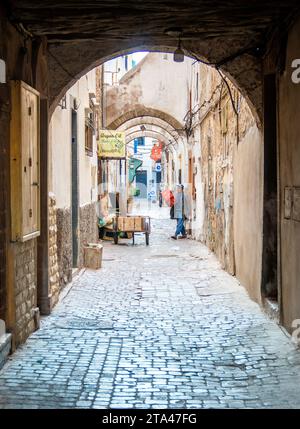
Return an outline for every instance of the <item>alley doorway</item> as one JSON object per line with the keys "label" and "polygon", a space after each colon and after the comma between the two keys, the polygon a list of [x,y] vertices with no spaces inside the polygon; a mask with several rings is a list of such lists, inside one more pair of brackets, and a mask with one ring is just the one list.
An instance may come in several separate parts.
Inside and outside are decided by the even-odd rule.
{"label": "alley doorway", "polygon": [[136,186],[139,191],[138,196],[140,198],[147,198],[148,181],[147,178],[147,170],[137,170],[136,175]]}
{"label": "alley doorway", "polygon": [[262,295],[272,304],[276,304],[278,300],[278,271],[277,267],[278,259],[278,239],[278,188],[277,190],[278,178],[277,174],[278,168],[277,145],[277,99],[276,74],[270,74],[265,76],[264,83],[264,101],[265,105],[264,114],[264,202],[263,239],[263,262],[262,285]]}

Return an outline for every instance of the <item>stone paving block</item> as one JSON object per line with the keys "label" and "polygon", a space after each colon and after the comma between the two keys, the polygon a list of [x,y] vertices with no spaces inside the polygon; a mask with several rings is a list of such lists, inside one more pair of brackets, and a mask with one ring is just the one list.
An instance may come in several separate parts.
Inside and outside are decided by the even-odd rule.
{"label": "stone paving block", "polygon": [[[139,242],[135,245],[114,246],[104,242],[106,258],[114,261],[103,261],[103,268],[97,271],[87,270],[73,285],[69,292],[48,317],[42,318],[40,330],[35,332],[23,346],[9,359],[0,372],[0,408],[182,408],[300,408],[300,354],[276,324],[268,318],[250,298],[237,280],[224,272],[214,256],[200,243],[193,240],[179,240],[175,247],[169,238],[173,231],[172,220],[154,220],[150,247]],[[214,292],[222,285],[222,292]]]}

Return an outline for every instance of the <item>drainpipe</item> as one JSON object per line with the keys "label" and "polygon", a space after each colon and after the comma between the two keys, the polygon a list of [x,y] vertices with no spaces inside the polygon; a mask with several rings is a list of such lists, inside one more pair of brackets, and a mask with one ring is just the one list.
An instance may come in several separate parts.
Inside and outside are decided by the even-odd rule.
{"label": "drainpipe", "polygon": [[106,124],[105,123],[105,104],[104,99],[105,95],[104,86],[104,78],[105,74],[104,69],[105,65],[103,64],[102,63],[101,70],[101,109],[102,119],[101,117],[102,125],[101,123],[102,129],[104,129]]}

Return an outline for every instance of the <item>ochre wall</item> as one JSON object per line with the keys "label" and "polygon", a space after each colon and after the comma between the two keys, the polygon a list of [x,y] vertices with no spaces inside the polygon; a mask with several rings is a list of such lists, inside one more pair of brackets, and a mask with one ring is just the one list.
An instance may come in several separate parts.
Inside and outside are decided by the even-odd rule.
{"label": "ochre wall", "polygon": [[216,255],[225,269],[230,273],[236,275],[248,292],[252,299],[261,302],[261,269],[262,247],[263,183],[263,153],[262,136],[246,101],[236,89],[230,84],[232,94],[238,113],[238,122],[232,106],[226,86],[221,81],[220,77],[214,69],[201,65],[200,72],[200,106],[204,106],[200,111],[201,169],[204,192],[204,205],[205,209],[203,231],[203,240]]}

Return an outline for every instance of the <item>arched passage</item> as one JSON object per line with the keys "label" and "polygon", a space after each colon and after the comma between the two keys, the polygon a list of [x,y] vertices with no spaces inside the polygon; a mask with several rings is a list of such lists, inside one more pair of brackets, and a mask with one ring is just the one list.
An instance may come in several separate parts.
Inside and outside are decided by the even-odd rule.
{"label": "arched passage", "polygon": [[266,43],[273,33],[275,27],[288,22],[298,7],[297,1],[289,0],[283,3],[279,1],[267,1],[259,5],[255,2],[246,5],[242,2],[234,2],[228,5],[219,0],[211,4],[206,2],[190,1],[183,5],[180,0],[173,1],[172,5],[166,0],[159,3],[152,1],[140,3],[130,0],[125,6],[120,2],[108,3],[91,2],[88,6],[77,1],[56,3],[52,0],[45,1],[42,6],[37,8],[35,2],[16,0],[9,11],[15,23],[21,23],[28,30],[29,34],[48,38],[48,52],[51,105],[55,106],[63,94],[78,78],[97,65],[111,58],[134,50],[165,51],[173,51],[177,46],[177,38],[168,36],[166,30],[175,27],[182,28],[182,41],[187,54],[192,53],[212,63],[217,64],[224,70],[249,101],[257,117],[261,117],[262,106],[261,87],[261,61]]}
{"label": "arched passage", "polygon": [[[103,46],[85,44],[72,45],[68,47],[67,57],[63,45],[50,45],[48,48],[48,57],[51,101],[50,108],[50,113],[52,113],[67,90],[81,77],[93,68],[98,66],[115,57],[137,51],[162,52],[173,52],[177,46],[177,42],[170,41],[167,45],[135,45],[121,51],[114,51],[99,58],[99,52],[103,51]],[[247,100],[256,119],[258,124],[261,124],[262,114],[262,84],[261,80],[262,66],[261,59],[254,56],[246,54],[241,57],[237,57],[228,64],[220,69],[241,92]],[[214,58],[207,53],[209,46],[194,48],[197,44],[193,43],[193,52],[198,57],[209,63],[214,64]],[[81,49],[87,54],[82,58]],[[78,57],[82,63],[78,69]],[[66,65],[66,58],[69,63],[68,69]],[[210,47],[209,52],[213,52]],[[65,65],[62,67],[62,61]]]}
{"label": "arched passage", "polygon": [[[111,124],[106,128],[110,129],[114,129],[127,132],[129,131],[140,131],[142,126],[145,127],[145,131],[153,131],[157,130],[169,140],[173,140],[177,142],[181,139],[185,137],[184,129],[179,122],[170,116],[168,118],[168,122],[162,118],[163,112],[156,111],[156,113],[161,115],[152,116],[153,112],[153,109],[149,109],[143,108],[143,112],[146,116],[134,116],[134,114],[139,115],[140,111],[130,112],[131,113],[129,117],[131,119],[126,119],[128,115],[124,115],[116,120],[115,124]],[[171,124],[171,123],[175,124],[181,127],[175,129]]]}
{"label": "arched passage", "polygon": [[122,115],[117,115],[118,111],[116,113],[117,118],[112,122],[108,124],[107,128],[112,129],[117,129],[127,122],[139,118],[140,122],[145,120],[146,122],[149,117],[160,120],[171,128],[178,133],[179,132],[183,131],[183,124],[166,112],[161,111],[150,107],[140,105],[136,105],[133,109],[125,113],[120,112]]}
{"label": "arched passage", "polygon": [[[88,6],[74,2],[62,2],[58,5],[55,1],[47,0],[37,7],[33,1],[15,0],[13,5],[2,13],[5,17],[3,26],[4,56],[7,61],[7,78],[12,79],[23,79],[41,91],[46,100],[50,102],[52,112],[66,90],[81,76],[93,67],[116,55],[137,50],[161,51],[172,52],[177,45],[177,39],[165,35],[165,30],[171,26],[177,25],[183,28],[183,45],[187,55],[194,54],[198,57],[219,65],[221,70],[236,84],[248,101],[258,123],[262,122],[262,66],[264,53],[269,54],[269,43],[276,29],[281,28],[278,37],[280,49],[284,52],[284,34],[288,31],[292,16],[299,5],[294,1],[268,1],[261,5],[238,2],[227,5],[220,1],[215,2],[213,8],[210,3],[189,2],[183,6],[181,2],[175,1],[171,9],[168,1],[159,6],[154,1],[149,4],[136,5],[135,2],[129,2],[128,6],[120,8],[118,3],[104,5],[94,1]],[[10,97],[8,87],[2,103],[6,110],[1,115],[6,143],[9,141],[9,117]],[[282,61],[278,61],[279,55],[275,55],[265,62],[266,72],[282,73]],[[45,177],[43,194],[47,200],[47,181]],[[48,237],[47,220],[44,224],[44,237]],[[44,131],[43,148],[47,143],[47,133]],[[8,147],[4,147],[3,152],[5,158],[9,152]],[[9,211],[9,203],[6,197],[5,213]],[[2,189],[6,188],[7,171]],[[47,106],[45,106],[45,124],[47,121]],[[26,48],[22,43],[26,34]],[[148,20],[150,9],[153,19]],[[6,219],[4,229],[8,228]],[[18,33],[12,26],[17,26]],[[249,149],[249,157],[253,154]],[[246,176],[241,174],[241,180]]]}
{"label": "arched passage", "polygon": [[[33,2],[25,2],[14,1],[13,15],[15,22],[20,22],[34,35],[48,38],[49,88],[52,111],[68,88],[79,78],[94,67],[116,56],[139,50],[171,52],[177,47],[177,38],[166,35],[166,30],[171,27],[178,27],[182,29],[182,43],[187,55],[194,55],[213,64],[217,64],[236,85],[249,102],[257,119],[262,117],[262,84],[261,75],[263,54],[267,40],[272,34],[274,27],[284,18],[290,17],[296,8],[296,2],[289,0],[283,4],[279,1],[268,1],[261,4],[258,11],[256,2],[245,5],[242,1],[225,6],[220,0],[212,4],[193,1],[184,5],[179,1],[173,2],[171,7],[168,1],[159,2],[151,1],[146,4],[136,4],[133,0],[121,7],[118,3],[106,4],[94,2],[88,7],[77,2],[56,4],[52,1],[48,1],[40,8],[33,7]],[[148,18],[151,9],[151,19]]]}

